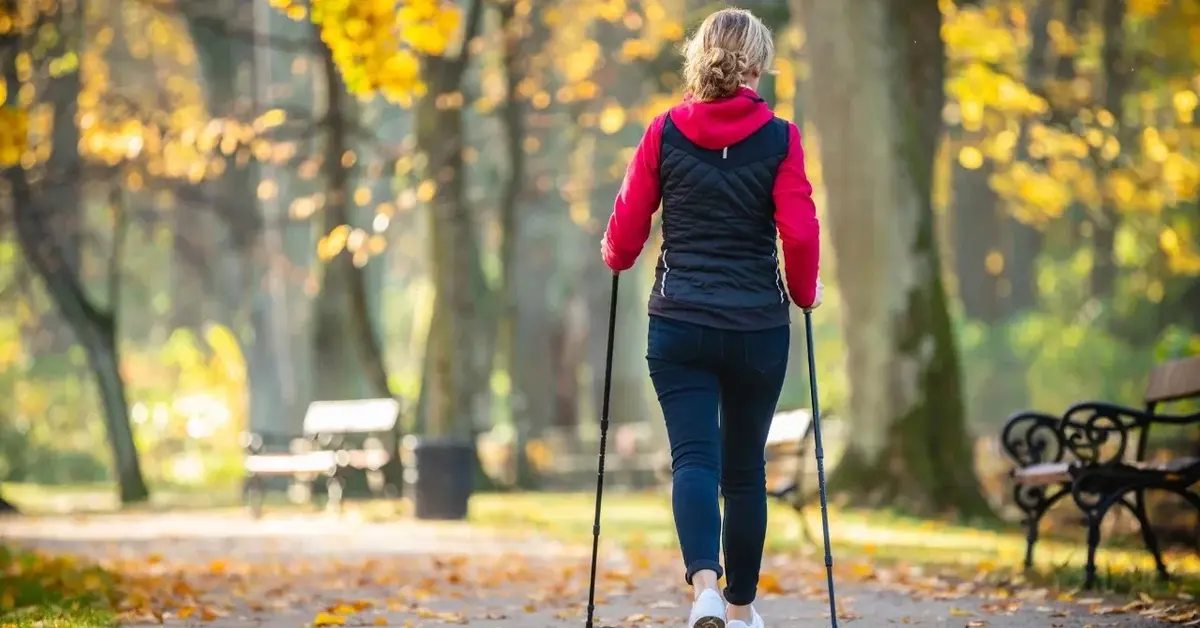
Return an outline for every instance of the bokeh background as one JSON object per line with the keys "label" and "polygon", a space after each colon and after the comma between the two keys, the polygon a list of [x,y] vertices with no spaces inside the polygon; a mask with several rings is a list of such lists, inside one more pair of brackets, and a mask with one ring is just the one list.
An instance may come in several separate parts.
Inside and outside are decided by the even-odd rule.
{"label": "bokeh background", "polygon": [[[358,0],[2,0],[0,9],[0,435],[0,495],[18,505],[55,509],[59,495],[81,502],[237,503],[243,487],[243,433],[298,434],[311,401],[393,397],[403,401],[399,434],[457,439],[476,445],[475,489],[589,489],[593,481],[610,275],[599,259],[599,239],[626,164],[647,122],[680,97],[680,44],[706,14],[726,4],[688,0]],[[760,91],[780,115],[801,124],[824,233],[825,304],[814,314],[817,364],[831,462],[839,491],[853,501],[931,512],[1006,512],[1008,492],[996,437],[1007,415],[1030,406],[1057,413],[1080,399],[1101,398],[1135,404],[1155,362],[1200,353],[1200,98],[1200,3],[1193,0],[995,0],[865,4],[861,11],[888,11],[886,33],[831,0],[745,1],[774,31],[778,56]],[[656,233],[637,268],[621,276],[610,463],[617,487],[642,488],[662,483],[665,437],[642,357]],[[798,312],[782,411],[809,406],[805,350]],[[1156,449],[1194,449],[1195,430],[1164,431]],[[892,142],[911,126],[920,137],[915,154]],[[905,363],[921,355],[918,379],[904,384]],[[879,469],[894,469],[902,490],[888,491]],[[889,197],[881,180],[904,180]]]}

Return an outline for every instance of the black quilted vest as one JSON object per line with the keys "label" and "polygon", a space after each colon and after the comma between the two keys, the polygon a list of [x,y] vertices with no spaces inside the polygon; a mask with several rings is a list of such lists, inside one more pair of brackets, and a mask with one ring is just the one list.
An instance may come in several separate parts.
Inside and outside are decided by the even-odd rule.
{"label": "black quilted vest", "polygon": [[651,314],[727,329],[746,330],[764,329],[789,324],[788,301],[780,274],[776,243],[773,190],[777,171],[788,151],[789,125],[777,117],[740,142],[723,149],[711,150],[701,148],[688,139],[667,116],[662,135],[660,170],[663,242],[649,307]]}

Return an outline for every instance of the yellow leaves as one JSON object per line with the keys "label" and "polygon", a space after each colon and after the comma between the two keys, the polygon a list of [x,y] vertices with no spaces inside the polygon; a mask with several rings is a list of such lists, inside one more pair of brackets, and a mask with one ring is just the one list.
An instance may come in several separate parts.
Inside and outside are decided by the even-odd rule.
{"label": "yellow leaves", "polygon": [[601,19],[611,22],[617,22],[625,15],[627,8],[625,0],[591,0],[595,4],[597,16]]}
{"label": "yellow leaves", "polygon": [[436,183],[430,180],[424,180],[417,186],[416,195],[418,202],[428,202],[433,199],[437,189]]}
{"label": "yellow leaves", "polygon": [[434,0],[410,0],[399,10],[399,18],[401,25],[401,38],[412,46],[414,50],[427,55],[435,55],[442,54],[448,46],[451,38],[458,31],[460,24],[460,13],[451,6]]}
{"label": "yellow leaves", "polygon": [[256,118],[252,125],[253,129],[257,132],[262,132],[280,126],[285,123],[287,118],[286,112],[281,109],[272,109],[265,112]]}
{"label": "yellow leaves", "polygon": [[27,112],[22,108],[11,106],[4,106],[0,99],[0,167],[8,167],[18,165],[21,161],[21,157],[28,144],[28,131],[29,121]]}
{"label": "yellow leaves", "polygon": [[760,575],[759,585],[759,589],[765,593],[772,594],[782,594],[786,592],[779,579],[774,573],[764,573]]}
{"label": "yellow leaves", "polygon": [[959,60],[968,60],[988,64],[1017,63],[1021,53],[1015,38],[1015,32],[1007,23],[1004,15],[994,7],[969,7],[965,8],[947,7],[948,11],[942,27],[942,37],[946,44],[947,56],[952,63]]}
{"label": "yellow leaves", "polygon": [[619,103],[612,101],[607,104],[600,114],[598,123],[601,131],[608,135],[612,135],[620,131],[626,125],[626,113],[623,107]]}
{"label": "yellow leaves", "polygon": [[999,251],[995,250],[990,250],[985,257],[984,264],[987,274],[994,276],[999,276],[1003,273],[1005,265],[1005,259],[1003,254]]}
{"label": "yellow leaves", "polygon": [[1114,200],[1119,207],[1127,208],[1131,205],[1139,191],[1137,182],[1129,171],[1119,170],[1113,172],[1107,177],[1106,184],[1106,191],[1110,198]]}
{"label": "yellow leaves", "polygon": [[1019,162],[1014,164],[1005,172],[994,175],[990,181],[994,189],[1000,194],[1017,202],[1014,212],[1017,218],[1025,222],[1040,223],[1062,216],[1073,197],[1070,181],[1064,182],[1046,172],[1036,170],[1028,163]]}
{"label": "yellow leaves", "polygon": [[189,606],[185,606],[178,609],[175,614],[179,619],[189,619],[193,618],[203,622],[213,622],[222,615],[214,609],[206,606],[202,607]]}
{"label": "yellow leaves", "polygon": [[318,257],[323,261],[328,261],[334,258],[345,249],[351,232],[351,227],[347,225],[340,225],[318,241],[317,249]]}
{"label": "yellow leaves", "polygon": [[963,167],[969,170],[975,170],[982,167],[984,159],[983,154],[978,147],[971,146],[964,146],[959,150],[958,161]]}
{"label": "yellow leaves", "polygon": [[1159,247],[1167,256],[1168,264],[1172,273],[1185,275],[1200,275],[1200,249],[1196,242],[1197,236],[1187,224],[1166,227],[1159,235],[1158,240]]}
{"label": "yellow leaves", "polygon": [[315,617],[313,621],[313,626],[341,626],[346,624],[346,617],[339,616],[328,612],[320,612]]}
{"label": "yellow leaves", "polygon": [[381,234],[368,234],[365,230],[347,225],[339,225],[318,241],[317,246],[318,258],[323,262],[328,262],[344,251],[351,255],[352,263],[358,267],[364,266],[371,257],[382,253],[386,247],[386,240]]}
{"label": "yellow leaves", "polygon": [[[461,16],[456,4],[445,0],[311,0],[311,20],[320,26],[321,39],[328,47],[348,89],[352,94],[363,96],[379,93],[392,102],[409,105],[413,97],[425,93],[425,86],[421,79],[420,55],[434,56],[444,54],[460,27]],[[301,19],[310,13],[296,0],[271,0],[271,4],[293,19]]]}
{"label": "yellow leaves", "polygon": [[639,60],[647,60],[652,59],[657,56],[660,48],[656,43],[644,39],[638,38],[624,41],[620,53],[620,57],[623,62],[633,62]]}
{"label": "yellow leaves", "polygon": [[49,72],[52,77],[59,77],[78,70],[80,61],[78,56],[73,52],[69,52],[62,56],[51,60],[49,64]]}
{"label": "yellow leaves", "polygon": [[971,60],[946,81],[947,94],[957,101],[962,109],[962,125],[968,130],[980,130],[985,107],[1012,114],[1041,114],[1049,108],[1044,99],[1035,95],[1022,83],[1010,75],[997,72],[984,61]]}
{"label": "yellow leaves", "polygon": [[1169,4],[1169,0],[1129,0],[1127,4],[1126,10],[1131,17],[1144,18],[1153,16],[1157,14]]}
{"label": "yellow leaves", "polygon": [[1181,90],[1172,95],[1172,105],[1176,113],[1178,121],[1182,124],[1189,125],[1193,123],[1194,115],[1195,110],[1200,103],[1200,99],[1194,91],[1188,90]]}
{"label": "yellow leaves", "polygon": [[602,55],[602,50],[598,43],[592,40],[587,40],[580,43],[570,52],[557,60],[558,69],[564,73],[566,82],[573,83],[582,81],[590,77],[593,71]]}

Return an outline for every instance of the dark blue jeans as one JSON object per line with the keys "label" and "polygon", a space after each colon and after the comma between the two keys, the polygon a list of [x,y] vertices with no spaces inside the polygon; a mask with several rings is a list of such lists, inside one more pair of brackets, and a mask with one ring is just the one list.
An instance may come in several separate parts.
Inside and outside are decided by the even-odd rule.
{"label": "dark blue jeans", "polygon": [[[689,585],[694,573],[707,569],[726,575],[725,599],[733,605],[748,605],[755,599],[767,526],[765,451],[767,435],[785,376],[789,343],[789,328],[785,326],[761,331],[729,331],[660,317],[650,316],[647,360],[651,378],[664,413],[672,457],[673,483],[673,512]],[[719,554],[723,540],[726,570],[722,571]],[[725,510],[723,527],[718,498],[724,496]]]}

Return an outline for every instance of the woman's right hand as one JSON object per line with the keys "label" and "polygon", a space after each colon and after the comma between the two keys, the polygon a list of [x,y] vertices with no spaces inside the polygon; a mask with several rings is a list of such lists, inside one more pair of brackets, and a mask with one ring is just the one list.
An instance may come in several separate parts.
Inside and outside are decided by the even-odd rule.
{"label": "woman's right hand", "polygon": [[817,280],[814,300],[812,304],[804,309],[806,311],[811,311],[819,307],[823,300],[823,282],[818,278]]}

